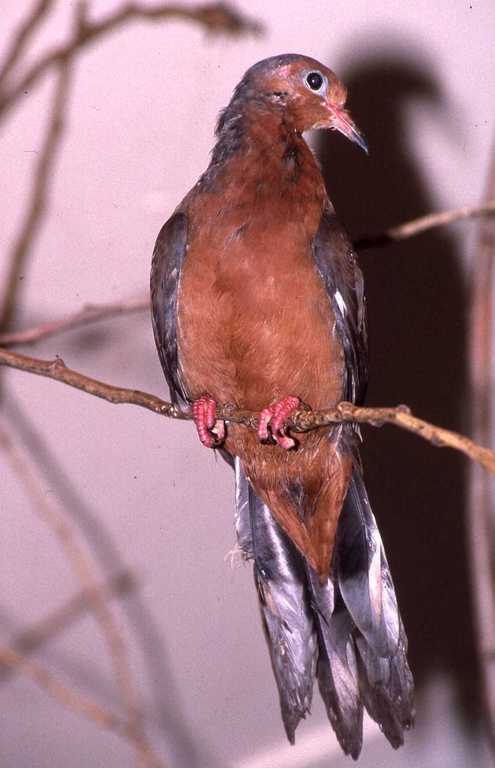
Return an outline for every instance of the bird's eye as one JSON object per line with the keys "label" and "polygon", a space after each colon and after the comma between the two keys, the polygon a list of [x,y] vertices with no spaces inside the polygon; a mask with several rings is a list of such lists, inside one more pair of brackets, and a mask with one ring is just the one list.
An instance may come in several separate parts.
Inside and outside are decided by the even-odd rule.
{"label": "bird's eye", "polygon": [[323,77],[319,72],[313,71],[308,74],[306,78],[306,83],[311,90],[316,91],[320,90],[324,82]]}

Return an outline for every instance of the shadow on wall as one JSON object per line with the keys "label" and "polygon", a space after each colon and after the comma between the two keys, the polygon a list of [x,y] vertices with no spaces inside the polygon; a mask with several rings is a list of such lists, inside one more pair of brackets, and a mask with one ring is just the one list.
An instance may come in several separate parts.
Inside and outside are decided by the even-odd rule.
{"label": "shadow on wall", "polygon": [[[441,451],[408,434],[389,428],[379,430],[366,429],[364,456],[369,493],[383,535],[409,639],[410,659],[418,687],[433,670],[444,669],[454,681],[466,715],[472,716],[480,702],[469,591],[465,527],[466,459],[450,451]],[[444,228],[384,249],[363,252],[360,259],[366,280],[370,342],[370,381],[367,401],[369,405],[407,403],[417,415],[455,430],[462,430],[462,407],[466,400],[466,362],[465,330],[467,302],[455,239]],[[406,120],[415,103],[422,103],[441,115],[442,97],[432,72],[424,69],[425,56],[407,59],[393,47],[376,58],[362,58],[337,73],[349,89],[349,106],[354,119],[367,138],[370,149],[369,158],[339,136],[322,132],[318,149],[328,190],[340,220],[354,239],[431,211],[435,204],[410,149],[410,133]]]}
{"label": "shadow on wall", "polygon": [[[210,751],[207,735],[198,732],[197,726],[192,728],[184,714],[181,692],[173,662],[167,648],[166,638],[157,625],[152,612],[138,589],[129,594],[121,604],[127,615],[133,641],[141,650],[148,674],[144,684],[151,701],[144,714],[147,722],[159,725],[171,764],[189,768],[224,767],[223,761]],[[124,571],[125,565],[101,514],[85,501],[48,442],[27,413],[23,412],[14,395],[5,398],[4,408],[32,456],[36,458],[39,468],[50,485],[55,488],[65,510],[73,516],[74,521],[90,546],[93,556],[107,578]],[[58,650],[51,649],[52,658],[56,659],[58,668],[97,698],[109,699],[114,695],[114,685],[101,680],[90,664],[86,665]],[[12,635],[20,634],[25,627],[17,626],[12,617],[4,609],[0,613],[0,621],[5,631]],[[4,674],[0,678],[0,686],[8,677]],[[132,641],[129,636],[124,642]]]}

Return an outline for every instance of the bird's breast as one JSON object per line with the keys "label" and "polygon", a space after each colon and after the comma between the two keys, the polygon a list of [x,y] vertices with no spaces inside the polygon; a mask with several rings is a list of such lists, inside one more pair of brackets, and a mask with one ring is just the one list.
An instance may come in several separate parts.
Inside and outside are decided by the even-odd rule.
{"label": "bird's breast", "polygon": [[320,194],[314,193],[314,184],[291,180],[289,166],[287,179],[270,184],[269,178],[251,180],[241,177],[234,189],[224,190],[224,194],[204,194],[196,196],[189,209],[190,232],[188,249],[182,272],[178,300],[178,337],[179,363],[191,399],[207,392],[220,402],[231,402],[239,407],[257,410],[286,394],[296,395],[314,408],[330,407],[342,397],[343,351],[335,332],[335,323],[330,302],[313,260],[311,243],[320,221],[323,204]]}

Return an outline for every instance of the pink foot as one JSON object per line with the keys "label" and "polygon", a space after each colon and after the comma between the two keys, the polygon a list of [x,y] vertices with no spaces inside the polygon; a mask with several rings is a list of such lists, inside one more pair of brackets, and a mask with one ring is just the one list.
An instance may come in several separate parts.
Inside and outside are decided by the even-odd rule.
{"label": "pink foot", "polygon": [[300,398],[293,396],[288,396],[265,408],[261,411],[259,419],[258,434],[259,439],[264,441],[268,440],[271,435],[278,445],[287,450],[295,446],[295,440],[287,436],[285,422],[300,406]]}
{"label": "pink foot", "polygon": [[208,395],[203,395],[192,403],[192,412],[194,421],[200,441],[206,447],[210,448],[219,446],[223,442],[225,435],[225,425],[223,420],[216,420],[216,403],[214,399]]}

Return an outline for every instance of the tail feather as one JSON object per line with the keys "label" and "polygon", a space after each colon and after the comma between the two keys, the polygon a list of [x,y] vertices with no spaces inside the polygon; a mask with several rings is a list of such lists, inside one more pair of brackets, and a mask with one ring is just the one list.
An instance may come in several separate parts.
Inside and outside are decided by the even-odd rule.
{"label": "tail feather", "polygon": [[407,661],[407,640],[399,611],[393,583],[380,535],[369,502],[365,486],[360,471],[355,468],[340,520],[337,537],[335,565],[339,587],[348,610],[361,634],[356,639],[361,698],[369,714],[381,727],[391,744],[396,748],[403,744],[403,732],[412,726],[414,717],[413,691],[414,683]]}
{"label": "tail feather", "polygon": [[318,576],[276,522],[267,506],[256,496],[245,475],[240,461],[236,458],[236,530],[239,544],[246,558],[253,559],[255,576],[264,628],[279,693],[283,720],[288,738],[294,744],[296,726],[310,710],[314,676],[317,680],[329,719],[344,752],[357,759],[362,747],[363,705],[381,728],[394,748],[403,744],[403,733],[413,722],[413,679],[406,659],[407,643],[384,550],[359,469],[355,466],[349,489],[339,521],[331,575],[325,584],[321,584]]}
{"label": "tail feather", "polygon": [[359,694],[356,654],[353,637],[354,624],[337,593],[340,604],[336,606],[334,584],[330,578],[322,585],[315,571],[307,564],[306,572],[317,629],[319,650],[317,673],[319,689],[330,721],[344,752],[355,757],[359,755],[362,744],[362,728],[363,708]]}
{"label": "tail feather", "polygon": [[292,543],[275,522],[268,507],[256,497],[236,460],[237,489],[236,526],[239,544],[246,556],[254,559],[254,575],[259,597],[261,614],[269,648],[274,673],[279,691],[282,716],[288,739],[294,744],[296,726],[310,711],[317,656],[317,641],[314,625],[314,619],[305,583],[302,559]]}
{"label": "tail feather", "polygon": [[385,735],[393,747],[397,748],[404,743],[404,731],[412,727],[414,720],[414,704],[413,700],[414,682],[406,660],[407,641],[403,628],[401,623],[401,637],[397,654],[391,659],[377,657],[371,649],[361,637],[356,643],[358,650],[358,664],[361,695],[366,708],[371,717],[379,724]]}
{"label": "tail feather", "polygon": [[335,566],[339,587],[345,603],[358,629],[379,656],[392,656],[396,653],[399,642],[399,614],[396,596],[380,536],[360,471],[355,468],[341,514],[337,534]]}
{"label": "tail feather", "polygon": [[362,745],[363,706],[360,697],[355,646],[353,635],[354,625],[347,611],[336,609],[329,626],[320,622],[319,629],[320,651],[318,663],[318,681],[320,693],[325,704],[328,717],[345,754],[350,754],[355,760],[359,756]]}

